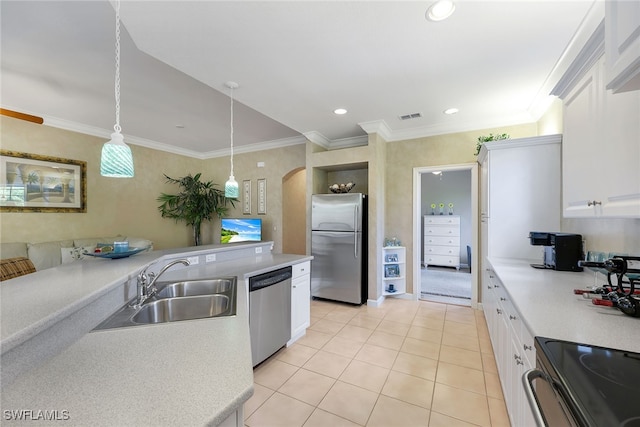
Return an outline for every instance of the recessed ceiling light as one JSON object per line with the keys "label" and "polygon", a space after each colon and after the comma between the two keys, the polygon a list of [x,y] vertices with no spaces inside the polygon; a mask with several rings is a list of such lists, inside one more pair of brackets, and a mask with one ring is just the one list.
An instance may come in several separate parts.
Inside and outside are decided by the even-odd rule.
{"label": "recessed ceiling light", "polygon": [[182,124],[176,124],[175,127],[179,129],[183,129],[185,126]]}
{"label": "recessed ceiling light", "polygon": [[334,113],[338,115],[343,115],[347,113],[347,110],[343,108],[338,108],[334,110]]}
{"label": "recessed ceiling light", "polygon": [[444,114],[451,115],[458,113],[459,110],[456,108],[449,108],[444,111]]}
{"label": "recessed ceiling light", "polygon": [[445,19],[452,15],[455,10],[455,3],[451,0],[438,0],[429,7],[426,13],[426,19],[433,21],[440,21]]}

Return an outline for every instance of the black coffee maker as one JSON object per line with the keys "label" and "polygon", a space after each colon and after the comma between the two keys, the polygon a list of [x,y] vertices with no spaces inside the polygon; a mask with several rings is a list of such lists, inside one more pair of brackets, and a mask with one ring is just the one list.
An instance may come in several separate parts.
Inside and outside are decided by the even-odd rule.
{"label": "black coffee maker", "polygon": [[578,272],[583,271],[583,267],[578,265],[579,261],[584,259],[582,240],[582,236],[579,234],[546,232],[539,232],[531,231],[529,235],[531,245],[544,246],[544,257],[543,264],[531,264],[533,268],[553,269],[559,271],[573,271]]}

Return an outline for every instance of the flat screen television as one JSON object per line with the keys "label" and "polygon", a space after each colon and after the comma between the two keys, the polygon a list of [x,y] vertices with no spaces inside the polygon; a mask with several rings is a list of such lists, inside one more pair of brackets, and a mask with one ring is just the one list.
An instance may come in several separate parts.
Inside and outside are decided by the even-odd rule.
{"label": "flat screen television", "polygon": [[254,242],[261,241],[262,237],[262,219],[256,218],[221,218],[221,244],[241,242],[254,241]]}

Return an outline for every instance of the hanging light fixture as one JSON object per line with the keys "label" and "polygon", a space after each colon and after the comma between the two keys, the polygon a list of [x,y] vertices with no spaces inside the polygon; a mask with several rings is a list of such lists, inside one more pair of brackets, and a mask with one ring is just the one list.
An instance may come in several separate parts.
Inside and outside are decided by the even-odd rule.
{"label": "hanging light fixture", "polygon": [[234,132],[233,125],[233,90],[238,88],[240,86],[235,82],[229,81],[224,84],[230,89],[230,132],[230,166],[231,166],[229,179],[225,184],[225,197],[234,199],[238,198],[239,192],[239,187],[234,177],[233,160],[234,151],[233,136]]}
{"label": "hanging light fixture", "polygon": [[103,145],[101,156],[101,165],[100,172],[102,176],[108,177],[129,178],[134,176],[134,167],[131,149],[124,142],[119,121],[120,111],[120,0],[116,1],[116,47],[115,51],[116,61],[115,84],[116,120],[114,127],[115,132],[111,134],[111,140],[107,142]]}

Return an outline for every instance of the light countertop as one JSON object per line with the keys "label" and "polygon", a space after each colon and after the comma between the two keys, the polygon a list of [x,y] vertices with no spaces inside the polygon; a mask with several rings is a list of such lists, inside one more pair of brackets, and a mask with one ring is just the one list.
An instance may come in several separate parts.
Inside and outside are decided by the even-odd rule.
{"label": "light countertop", "polygon": [[[35,274],[28,283],[33,289],[27,290],[21,277],[22,293],[13,280],[2,284],[2,334],[3,356],[6,342],[20,348],[20,343],[29,342],[29,337],[58,333],[47,328],[46,322],[64,322],[64,317],[115,289],[121,299],[132,293],[123,283],[134,277],[141,268],[158,259],[160,268],[169,259],[184,256],[203,255],[214,252],[221,261],[168,270],[160,280],[194,279],[207,277],[238,276],[237,312],[234,316],[87,332],[61,351],[14,379],[2,388],[2,425],[19,424],[6,418],[7,411],[32,410],[34,418],[38,410],[56,411],[60,417],[69,417],[63,424],[105,426],[217,425],[242,405],[253,393],[253,376],[248,318],[248,293],[245,279],[264,272],[310,260],[310,256],[273,254],[269,252],[227,260],[222,253],[201,248],[194,251],[153,252],[119,260],[96,260],[58,267]],[[91,329],[106,317],[101,316],[89,325]],[[19,304],[27,304],[32,310],[26,310]]]}
{"label": "light countertop", "polygon": [[[586,269],[582,272],[563,272],[552,270],[533,269],[530,265],[533,261],[490,258],[489,262],[510,296],[513,302],[532,335],[636,352],[640,353],[640,319],[629,316],[614,308],[593,305],[591,301],[573,293],[573,289],[586,289],[594,285],[594,273]],[[601,276],[597,283],[601,285],[607,281]]]}

